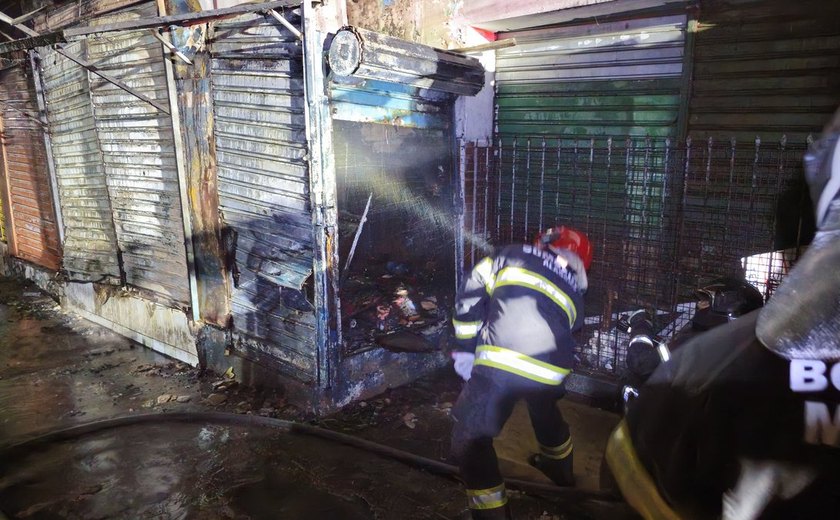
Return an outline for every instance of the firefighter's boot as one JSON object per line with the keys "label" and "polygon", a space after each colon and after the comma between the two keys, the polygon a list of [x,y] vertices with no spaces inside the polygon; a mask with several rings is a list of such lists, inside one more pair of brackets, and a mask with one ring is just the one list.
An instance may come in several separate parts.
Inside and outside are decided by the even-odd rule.
{"label": "firefighter's boot", "polygon": [[566,442],[561,445],[556,447],[552,447],[540,445],[540,453],[533,455],[529,458],[529,463],[551,479],[558,486],[570,487],[575,485],[575,481],[573,473],[573,448],[570,437]]}

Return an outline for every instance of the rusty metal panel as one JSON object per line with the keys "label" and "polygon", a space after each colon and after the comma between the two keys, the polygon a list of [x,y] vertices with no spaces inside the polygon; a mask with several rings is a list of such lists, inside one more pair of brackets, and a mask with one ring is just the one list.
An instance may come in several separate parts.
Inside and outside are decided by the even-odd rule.
{"label": "rusty metal panel", "polygon": [[[74,279],[97,281],[120,280],[116,237],[100,148],[96,135],[87,72],[76,64],[49,48],[42,48],[43,79],[56,173],[59,186],[59,196],[65,228],[63,269]],[[76,42],[64,48],[69,52],[84,56],[83,42]]]}
{"label": "rusty metal panel", "polygon": [[840,3],[808,0],[793,2],[778,0],[745,3],[719,0],[702,4],[695,43],[692,91],[690,104],[689,133],[693,138],[722,137],[727,139],[733,136],[745,143],[751,143],[757,136],[764,141],[778,141],[784,133],[790,143],[804,143],[809,135],[819,133],[840,102]]}
{"label": "rusty metal panel", "polygon": [[[189,302],[189,289],[184,234],[171,118],[154,107],[95,75],[90,75],[89,79],[97,134],[100,147],[126,283],[149,290],[181,303]],[[87,40],[88,60],[96,64],[98,68],[152,99],[168,106],[168,93],[161,44],[147,31],[127,31],[92,37]],[[92,24],[99,25],[157,15],[155,5],[149,4],[141,8],[99,18]]]}
{"label": "rusty metal panel", "polygon": [[9,227],[14,236],[12,253],[16,256],[56,271],[61,264],[61,248],[50,184],[42,127],[37,120],[39,116],[29,63],[25,64],[0,72],[0,107],[3,123],[2,147],[9,205],[7,209],[12,218]]}
{"label": "rusty metal panel", "polygon": [[[233,324],[237,331],[267,343],[239,342],[247,355],[272,358],[301,379],[311,379],[315,365],[315,317],[304,288],[313,271],[313,236],[309,197],[303,85],[302,47],[293,35],[271,18],[249,15],[215,25],[210,45],[212,88],[215,116],[215,137],[220,211],[229,236],[238,271],[232,306]],[[299,28],[300,20],[296,13],[287,10],[284,15]]]}

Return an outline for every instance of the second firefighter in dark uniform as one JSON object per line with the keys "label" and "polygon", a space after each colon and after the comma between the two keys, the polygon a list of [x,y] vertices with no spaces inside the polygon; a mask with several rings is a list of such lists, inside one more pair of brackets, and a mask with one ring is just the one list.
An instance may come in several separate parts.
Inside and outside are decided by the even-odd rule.
{"label": "second firefighter in dark uniform", "polygon": [[518,400],[525,399],[540,449],[530,462],[559,485],[573,486],[572,461],[573,445],[569,429],[556,406],[556,401],[564,395],[564,379],[573,367],[573,332],[583,325],[583,295],[587,288],[586,271],[592,259],[592,247],[584,233],[561,226],[547,230],[534,245],[524,244],[508,246],[477,264],[459,293],[453,321],[459,350],[453,354],[456,370],[467,382],[453,410],[452,453],[459,465],[472,515],[476,519],[509,517],[506,492],[493,446],[493,438],[498,435]]}
{"label": "second firefighter in dark uniform", "polygon": [[811,244],[764,307],[691,339],[667,362],[657,368],[610,439],[605,457],[624,498],[647,520],[724,520],[837,518],[840,513],[840,266],[840,111],[831,126],[806,154],[806,175],[815,209],[817,232]]}

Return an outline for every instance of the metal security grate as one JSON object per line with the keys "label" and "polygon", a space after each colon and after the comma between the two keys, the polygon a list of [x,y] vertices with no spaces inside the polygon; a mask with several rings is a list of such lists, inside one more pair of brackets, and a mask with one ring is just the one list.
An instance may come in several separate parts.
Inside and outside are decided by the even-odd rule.
{"label": "metal security grate", "polygon": [[620,314],[643,308],[655,312],[662,336],[669,337],[689,323],[694,311],[694,289],[722,276],[743,276],[768,298],[812,236],[813,224],[808,222],[810,205],[800,166],[806,144],[743,142],[710,139],[677,144],[669,139],[572,139],[541,137],[504,138],[493,144],[465,143],[461,155],[465,160],[465,263],[468,268],[494,245],[530,241],[539,229],[562,222],[586,231],[596,250],[590,274],[590,290],[586,297],[586,325],[578,338],[578,369],[616,377],[622,374],[627,337],[614,327]]}

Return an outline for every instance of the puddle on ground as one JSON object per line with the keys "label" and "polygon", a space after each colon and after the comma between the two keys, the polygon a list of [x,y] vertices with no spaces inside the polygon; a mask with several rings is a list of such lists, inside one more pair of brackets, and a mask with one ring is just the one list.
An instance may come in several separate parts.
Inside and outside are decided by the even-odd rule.
{"label": "puddle on ground", "polygon": [[[375,517],[360,498],[330,492],[329,477],[335,468],[330,461],[330,452],[338,455],[334,463],[340,466],[346,454],[317,440],[305,438],[284,439],[288,434],[233,427],[202,424],[161,424],[123,427],[43,447],[7,460],[0,470],[0,510],[10,518],[71,519],[153,518],[158,519],[214,518],[251,519],[305,518],[363,520]],[[309,460],[314,454],[319,454],[319,462]]]}

